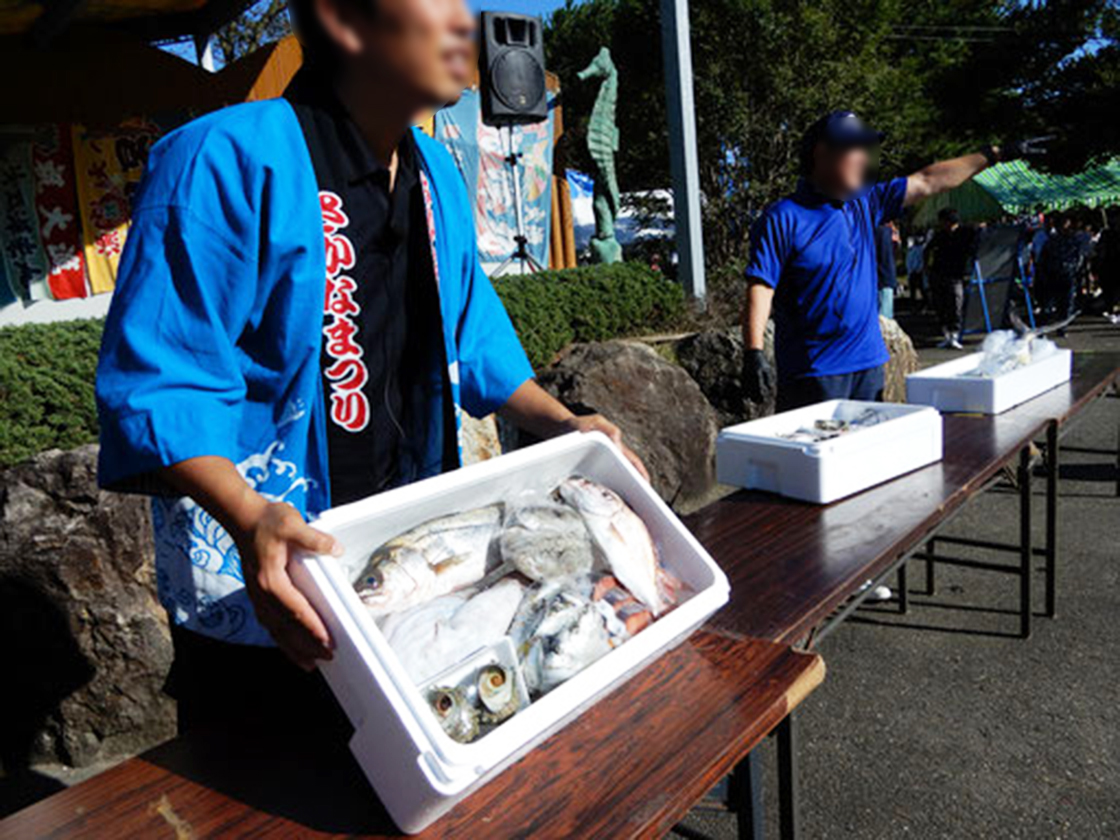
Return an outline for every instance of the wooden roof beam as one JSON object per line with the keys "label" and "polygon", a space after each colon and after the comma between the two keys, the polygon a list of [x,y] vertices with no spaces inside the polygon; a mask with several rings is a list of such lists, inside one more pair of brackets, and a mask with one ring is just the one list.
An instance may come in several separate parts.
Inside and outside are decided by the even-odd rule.
{"label": "wooden roof beam", "polygon": [[27,35],[30,42],[36,49],[42,49],[46,47],[67,27],[86,4],[89,0],[44,0],[44,11],[33,23]]}
{"label": "wooden roof beam", "polygon": [[139,37],[146,41],[168,40],[188,35],[194,37],[205,35],[215,32],[251,5],[254,0],[211,0],[205,6],[194,11],[163,15],[154,15],[118,22],[114,27]]}

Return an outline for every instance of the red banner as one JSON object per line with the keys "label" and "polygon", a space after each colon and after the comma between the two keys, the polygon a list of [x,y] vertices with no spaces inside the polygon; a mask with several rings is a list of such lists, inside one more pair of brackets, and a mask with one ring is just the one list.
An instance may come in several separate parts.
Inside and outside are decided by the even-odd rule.
{"label": "red banner", "polygon": [[51,294],[56,299],[79,298],[89,296],[83,252],[71,136],[68,126],[50,125],[38,132],[32,147],[32,160],[35,189],[35,204],[38,220],[40,237],[48,266],[48,282]]}

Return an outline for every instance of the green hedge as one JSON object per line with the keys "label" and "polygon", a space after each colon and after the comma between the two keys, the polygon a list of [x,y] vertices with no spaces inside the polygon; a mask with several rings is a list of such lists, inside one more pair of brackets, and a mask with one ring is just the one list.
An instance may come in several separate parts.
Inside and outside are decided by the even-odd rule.
{"label": "green hedge", "polygon": [[[100,319],[0,328],[0,467],[16,463],[50,448],[70,448],[97,440],[98,431],[94,397],[94,380],[103,323]],[[633,335],[674,326],[686,312],[681,287],[640,264],[619,264],[497,279],[495,285],[511,316],[534,367],[544,367],[565,346],[574,341],[594,341]]]}
{"label": "green hedge", "polygon": [[0,328],[0,465],[10,465],[52,448],[68,449],[97,440],[98,431],[94,395],[94,381],[103,323],[97,319],[40,325]]}
{"label": "green hedge", "polygon": [[512,320],[532,364],[538,369],[550,363],[558,352],[574,341],[589,342],[636,335],[672,327],[680,323],[686,312],[684,295],[680,286],[642,264],[624,263],[613,265],[592,266],[498,278],[493,282]]}

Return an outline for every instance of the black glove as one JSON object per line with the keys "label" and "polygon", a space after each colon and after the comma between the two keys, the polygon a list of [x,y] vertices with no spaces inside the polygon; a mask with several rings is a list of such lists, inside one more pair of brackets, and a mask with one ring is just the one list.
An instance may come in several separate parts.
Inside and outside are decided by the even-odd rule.
{"label": "black glove", "polygon": [[1047,144],[1054,139],[1054,135],[1046,135],[1009,142],[997,148],[988,145],[982,152],[988,159],[990,163],[994,163],[1019,159],[1044,157],[1048,153]]}
{"label": "black glove", "polygon": [[773,392],[775,385],[775,372],[764,351],[757,349],[744,349],[742,380],[743,393],[751,402],[762,403],[766,402]]}

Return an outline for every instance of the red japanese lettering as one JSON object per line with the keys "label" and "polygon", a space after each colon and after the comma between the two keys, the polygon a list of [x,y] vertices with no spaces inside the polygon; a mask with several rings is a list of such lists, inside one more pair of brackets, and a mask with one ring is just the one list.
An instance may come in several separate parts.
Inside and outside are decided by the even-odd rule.
{"label": "red japanese lettering", "polygon": [[360,391],[340,392],[331,393],[331,416],[335,423],[351,432],[359,432],[365,429],[369,420],[369,405],[365,394]]}

